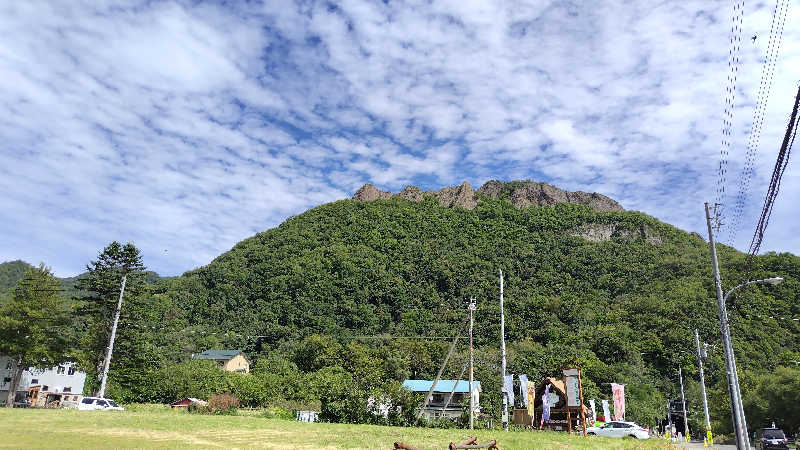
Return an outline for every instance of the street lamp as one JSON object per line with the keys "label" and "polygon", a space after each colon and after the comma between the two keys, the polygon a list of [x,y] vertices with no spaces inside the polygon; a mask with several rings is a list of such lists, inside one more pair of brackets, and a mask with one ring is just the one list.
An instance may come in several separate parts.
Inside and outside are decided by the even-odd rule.
{"label": "street lamp", "polygon": [[783,281],[783,277],[773,277],[764,279],[748,281],[736,286],[728,291],[724,296],[720,306],[721,324],[723,336],[722,343],[728,366],[729,387],[731,388],[732,406],[734,413],[734,419],[738,419],[737,441],[739,437],[743,438],[737,446],[746,450],[750,448],[746,420],[743,405],[734,352],[730,335],[729,321],[727,317],[727,311],[726,306],[728,297],[735,291],[743,287],[753,284],[761,284],[778,285]]}

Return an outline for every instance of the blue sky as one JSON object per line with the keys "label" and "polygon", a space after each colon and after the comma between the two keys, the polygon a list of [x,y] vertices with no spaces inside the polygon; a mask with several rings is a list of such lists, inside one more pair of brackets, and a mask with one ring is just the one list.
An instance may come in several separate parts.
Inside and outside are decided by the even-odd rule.
{"label": "blue sky", "polygon": [[[117,2],[4,2],[0,7],[0,119],[0,261],[18,259],[51,265],[59,277],[77,274],[110,240],[132,241],[142,250],[147,267],[170,276],[206,264],[237,242],[318,204],[349,197],[365,182],[394,192],[411,183],[430,190],[467,181],[476,187],[490,179],[535,179],[571,190],[597,191],[619,200],[626,209],[639,210],[687,230],[704,233],[703,201],[714,201],[717,183],[732,8],[730,1],[630,2],[491,2],[483,1],[335,2]],[[746,251],[789,115],[800,72],[800,4],[788,13],[742,226],[733,244]],[[742,168],[775,2],[748,2],[742,24],[743,34],[725,204],[731,204]],[[796,160],[789,166],[762,250],[800,252],[795,201],[800,192]]]}

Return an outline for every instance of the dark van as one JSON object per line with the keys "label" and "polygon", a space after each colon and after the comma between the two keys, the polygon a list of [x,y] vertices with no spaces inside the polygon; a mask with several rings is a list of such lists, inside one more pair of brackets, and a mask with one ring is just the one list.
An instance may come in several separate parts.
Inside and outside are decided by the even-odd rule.
{"label": "dark van", "polygon": [[777,449],[788,449],[788,441],[782,430],[777,428],[765,428],[760,431],[759,436],[756,442],[756,448],[760,450]]}

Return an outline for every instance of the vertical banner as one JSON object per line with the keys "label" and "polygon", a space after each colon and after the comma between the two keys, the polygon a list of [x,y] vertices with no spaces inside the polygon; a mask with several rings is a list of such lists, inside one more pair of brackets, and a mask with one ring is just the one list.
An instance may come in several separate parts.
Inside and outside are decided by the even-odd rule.
{"label": "vertical banner", "polygon": [[520,393],[522,397],[523,406],[527,406],[528,402],[528,380],[526,374],[521,374],[523,375],[519,375],[520,385]]}
{"label": "vertical banner", "polygon": [[608,400],[602,400],[603,416],[604,422],[609,422],[613,420],[610,414],[610,410]]}
{"label": "vertical banner", "polygon": [[594,398],[589,401],[591,411],[591,415],[590,422],[593,426],[596,421],[597,423],[597,415],[595,402]]}
{"label": "vertical banner", "polygon": [[504,377],[504,386],[508,397],[508,406],[513,408],[514,404],[514,394],[513,379],[513,375],[508,375]]}
{"label": "vertical banner", "polygon": [[550,419],[550,384],[548,384],[545,389],[544,393],[542,397],[542,424]]}
{"label": "vertical banner", "polygon": [[531,424],[533,425],[533,421],[535,414],[536,386],[532,383],[528,383],[527,388],[527,406],[528,412],[531,418],[532,422]]}
{"label": "vertical banner", "polygon": [[565,384],[567,400],[567,407],[581,407],[580,396],[580,389],[577,369],[567,369],[563,371],[564,375]]}
{"label": "vertical banner", "polygon": [[625,412],[625,408],[624,385],[612,383],[612,390],[614,405],[614,420],[624,420]]}

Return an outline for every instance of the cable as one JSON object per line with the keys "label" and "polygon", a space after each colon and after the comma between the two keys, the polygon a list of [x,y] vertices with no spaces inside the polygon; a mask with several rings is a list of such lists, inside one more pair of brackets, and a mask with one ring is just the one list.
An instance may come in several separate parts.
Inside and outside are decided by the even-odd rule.
{"label": "cable", "polygon": [[733,215],[728,232],[728,242],[733,245],[740,227],[745,205],[749,196],[754,168],[753,168],[759,146],[761,132],[774,76],[776,63],[781,49],[783,31],[789,6],[789,0],[777,0],[773,14],[765,60],[762,66],[761,79],[757,95],[757,104],[754,110],[747,145],[744,164],[740,176],[738,192],[736,196]]}
{"label": "cable", "polygon": [[782,178],[788,164],[791,151],[797,131],[797,119],[798,107],[800,104],[800,86],[798,90],[782,144],[780,148],[776,162],[773,171],[758,224],[751,240],[747,265],[747,273],[752,266],[753,260],[758,252],[762,243],[765,231],[769,223],[774,203],[779,191]]}
{"label": "cable", "polygon": [[[720,152],[720,159],[718,169],[716,199],[715,204],[721,205],[725,195],[727,169],[731,140],[731,130],[733,122],[737,78],[740,58],[739,57],[741,46],[742,23],[744,7],[744,0],[734,3],[731,19],[732,24],[729,40],[728,74],[725,92],[725,102],[723,114],[722,137]],[[721,208],[720,212],[716,215],[717,223],[721,224],[722,214]]]}

